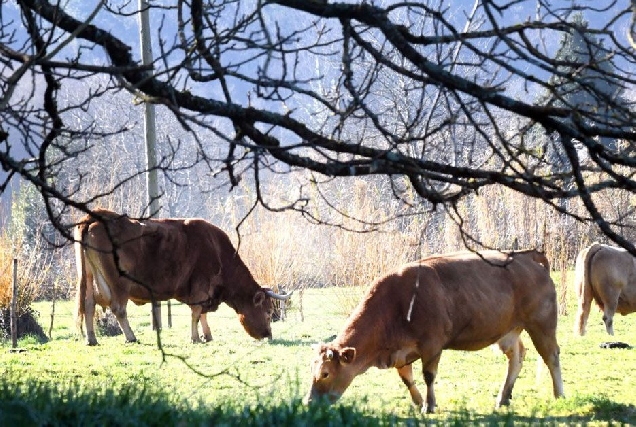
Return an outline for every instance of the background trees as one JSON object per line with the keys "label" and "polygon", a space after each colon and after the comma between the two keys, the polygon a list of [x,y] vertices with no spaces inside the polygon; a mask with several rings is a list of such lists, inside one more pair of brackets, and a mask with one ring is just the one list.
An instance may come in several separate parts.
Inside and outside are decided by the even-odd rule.
{"label": "background trees", "polygon": [[[322,1],[164,1],[151,3],[155,60],[152,69],[139,66],[135,3],[110,1],[54,3],[42,0],[5,1],[0,18],[0,56],[2,95],[0,99],[0,163],[8,175],[0,189],[6,192],[10,176],[18,175],[40,191],[49,219],[63,234],[81,212],[100,204],[143,216],[142,191],[144,167],[140,160],[140,102],[157,104],[161,138],[160,163],[164,195],[176,197],[164,203],[164,215],[202,215],[217,220],[204,206],[223,206],[228,195],[242,201],[240,217],[257,204],[275,210],[293,209],[315,222],[334,223],[347,228],[373,229],[396,217],[398,229],[428,227],[419,234],[439,238],[449,217],[461,227],[460,242],[501,246],[537,244],[537,234],[523,241],[528,229],[554,228],[569,216],[570,224],[583,223],[636,254],[633,243],[634,141],[634,78],[633,15],[626,2],[610,1],[600,9],[596,5],[570,6],[547,1],[385,2],[345,4]],[[365,189],[377,199],[373,216],[350,222],[348,210],[357,190],[353,177],[363,177]],[[490,196],[485,212],[494,215],[488,227],[477,223],[475,208]],[[522,226],[512,226],[519,209],[532,205],[534,215]],[[508,229],[499,241],[481,229]],[[542,213],[527,197],[541,200],[549,210]],[[624,200],[619,209],[612,202]],[[551,146],[559,156],[549,155]]]}

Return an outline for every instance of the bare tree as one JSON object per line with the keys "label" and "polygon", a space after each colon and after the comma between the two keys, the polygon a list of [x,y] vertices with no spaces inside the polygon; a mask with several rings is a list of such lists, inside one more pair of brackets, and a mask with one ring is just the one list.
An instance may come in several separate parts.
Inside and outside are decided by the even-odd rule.
{"label": "bare tree", "polygon": [[[273,209],[304,209],[310,193],[301,183],[288,204],[272,204],[263,190],[271,179],[300,169],[314,173],[314,183],[327,177],[384,176],[389,194],[406,205],[413,204],[412,193],[418,194],[417,206],[429,209],[441,204],[451,209],[459,200],[495,184],[543,201],[576,220],[596,224],[607,237],[636,255],[636,247],[621,233],[633,212],[610,218],[598,208],[594,195],[618,189],[632,194],[636,191],[634,147],[636,143],[634,97],[635,80],[634,2],[612,1],[573,6],[569,2],[488,0],[459,2],[444,1],[335,3],[328,0],[168,1],[151,2],[155,59],[153,68],[140,66],[134,22],[137,13],[132,2],[100,1],[82,2],[82,10],[43,0],[3,1],[0,19],[0,56],[2,95],[0,99],[0,163],[9,177],[16,174],[36,185],[45,201],[49,218],[64,231],[62,218],[71,206],[87,212],[100,195],[80,191],[88,183],[78,161],[97,144],[110,144],[106,150],[117,157],[119,150],[111,137],[129,132],[125,122],[113,129],[113,118],[92,116],[94,106],[127,92],[134,101],[155,103],[180,124],[191,158],[186,162],[173,162],[175,150],[167,150],[159,167],[168,179],[176,166],[204,169],[195,176],[224,177],[231,189],[243,179],[255,189],[256,201]],[[590,54],[577,64],[554,57],[562,35],[574,32],[594,35],[580,39],[603,42],[603,67]],[[559,103],[541,105],[536,101],[538,93],[561,94],[556,85],[574,85],[595,103],[578,105]],[[590,70],[621,88],[621,101],[584,79]],[[557,141],[564,154],[563,164],[554,169],[538,141]],[[76,176],[73,185],[59,181],[60,169]],[[144,172],[139,169],[122,177],[108,191]],[[587,27],[569,19],[574,12],[583,14]],[[580,200],[585,210],[575,209],[561,200]],[[607,138],[624,142],[610,148],[598,142]],[[536,138],[537,128],[546,138]]]}

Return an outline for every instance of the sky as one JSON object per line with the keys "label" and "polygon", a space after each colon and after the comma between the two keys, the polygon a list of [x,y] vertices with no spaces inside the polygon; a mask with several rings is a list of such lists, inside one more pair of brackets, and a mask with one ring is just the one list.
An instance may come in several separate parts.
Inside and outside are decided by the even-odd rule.
{"label": "sky", "polygon": [[[120,16],[115,19],[106,11],[100,11],[95,18],[94,24],[107,30],[131,45],[134,56],[139,57],[139,36],[138,19],[133,13],[128,16]],[[432,0],[427,3],[446,10],[445,17],[460,29],[464,27],[466,17],[474,5],[474,0]],[[513,2],[506,0],[499,0],[499,4],[514,4],[501,14],[501,21],[502,25],[525,21],[537,16],[537,1]],[[66,0],[63,4],[68,13],[78,18],[85,19],[91,14],[99,2],[95,0]],[[154,43],[153,50],[156,56],[160,51],[158,32],[162,25],[165,27],[164,35],[174,30],[175,22],[174,16],[164,21],[158,13],[152,13],[151,18],[151,29]],[[19,23],[18,10],[14,0],[2,1],[2,16],[6,23],[12,19]],[[616,6],[614,10],[585,16],[590,22],[591,27],[600,27],[606,24],[609,16],[613,16],[615,10],[620,6]],[[115,8],[119,5],[124,6],[123,12],[131,13],[138,6],[136,1],[123,0],[119,2],[109,2],[111,7]],[[627,26],[627,16],[613,24],[618,38],[624,39]],[[233,87],[236,99],[245,103],[245,91],[238,86]],[[96,52],[87,60],[96,63],[106,61],[105,57]],[[562,0],[554,0],[551,4],[561,6],[568,6],[576,2]],[[296,22],[283,16],[281,23],[291,25],[300,25],[304,22]],[[598,5],[598,1],[579,0],[577,4],[593,6]],[[69,52],[77,49],[78,41],[73,41],[69,46]],[[15,95],[29,93],[29,87],[22,87]],[[151,3],[169,5],[175,2],[165,1]],[[379,5],[386,5],[394,2],[382,1],[375,1]],[[547,40],[554,44],[554,50],[558,45],[558,40]],[[622,7],[627,7],[627,2],[621,2]],[[19,141],[13,141],[13,145],[17,147]],[[41,93],[36,93],[36,99],[41,97]],[[213,90],[209,84],[206,90]],[[25,84],[30,84],[30,80],[26,79]],[[279,13],[275,8],[271,8],[275,13]],[[253,2],[242,3],[248,6]],[[539,10],[539,15],[545,11]],[[220,99],[220,93],[215,96]]]}

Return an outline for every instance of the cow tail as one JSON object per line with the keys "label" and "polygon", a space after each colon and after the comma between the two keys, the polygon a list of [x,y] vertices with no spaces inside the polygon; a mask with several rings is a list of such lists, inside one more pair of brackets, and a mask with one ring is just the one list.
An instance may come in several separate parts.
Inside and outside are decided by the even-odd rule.
{"label": "cow tail", "polygon": [[585,333],[585,330],[590,311],[593,295],[590,280],[590,276],[591,262],[594,255],[601,249],[601,245],[594,242],[591,246],[582,250],[577,257],[575,268],[575,274],[574,285],[578,300],[578,307],[577,314],[575,318],[574,332],[582,337]]}
{"label": "cow tail", "polygon": [[76,309],[75,318],[76,326],[81,335],[84,335],[83,327],[85,311],[85,302],[87,289],[86,270],[86,262],[83,243],[85,232],[89,224],[85,223],[79,223],[74,230],[74,245],[76,260],[76,265],[78,278],[76,288]]}

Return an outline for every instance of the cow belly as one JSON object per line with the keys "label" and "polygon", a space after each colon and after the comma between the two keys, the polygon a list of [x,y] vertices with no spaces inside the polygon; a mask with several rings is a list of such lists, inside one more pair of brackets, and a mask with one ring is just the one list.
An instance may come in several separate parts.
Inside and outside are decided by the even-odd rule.
{"label": "cow belly", "polygon": [[632,285],[631,282],[628,287],[624,288],[620,295],[616,311],[621,315],[625,315],[636,312],[636,285]]}
{"label": "cow belly", "polygon": [[483,339],[479,339],[476,337],[472,337],[472,339],[460,339],[451,341],[445,348],[446,349],[458,350],[465,351],[475,351],[480,350],[494,344],[505,335],[512,330],[512,329],[500,334],[499,334]]}
{"label": "cow belly", "polygon": [[512,313],[505,313],[504,315],[483,317],[475,316],[459,332],[449,336],[449,341],[444,348],[457,350],[474,351],[482,349],[495,343],[502,337],[519,326],[513,320]]}

